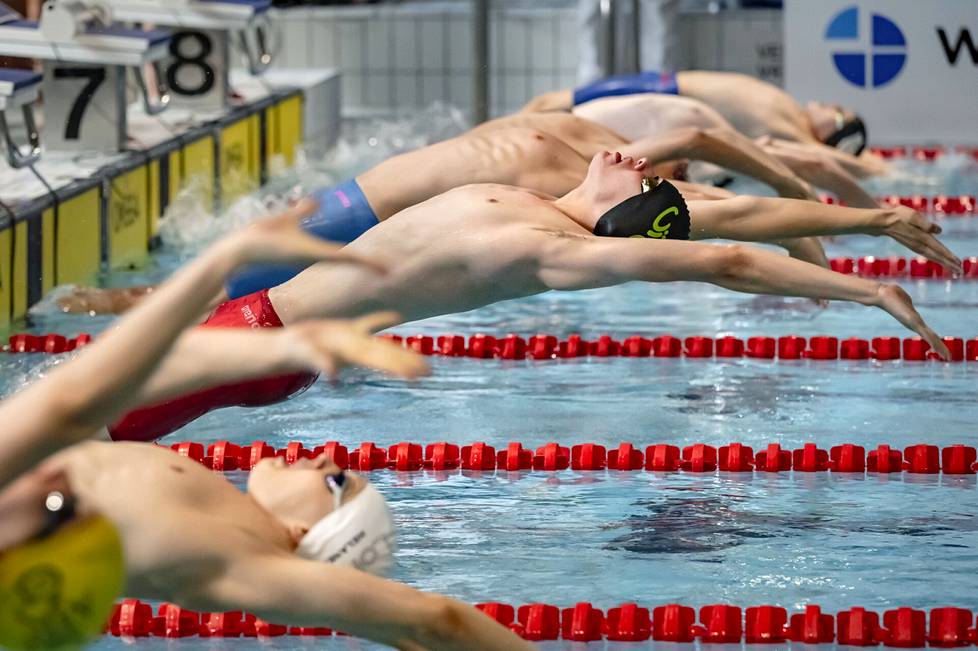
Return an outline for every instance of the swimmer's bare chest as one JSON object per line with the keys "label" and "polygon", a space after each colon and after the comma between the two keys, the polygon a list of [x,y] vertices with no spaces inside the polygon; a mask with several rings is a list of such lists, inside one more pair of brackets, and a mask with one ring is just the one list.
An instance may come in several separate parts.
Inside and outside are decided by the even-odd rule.
{"label": "swimmer's bare chest", "polygon": [[399,213],[360,237],[350,248],[401,262],[391,276],[375,288],[383,302],[392,303],[409,319],[470,309],[498,301],[546,291],[538,277],[541,244],[549,240],[545,232],[584,231],[554,207],[553,197],[527,189],[497,184],[480,184],[466,186],[447,192]]}
{"label": "swimmer's bare chest", "polygon": [[538,130],[574,150],[585,159],[590,159],[596,153],[604,149],[612,149],[628,144],[628,140],[618,133],[605,125],[568,112],[551,112],[547,113],[519,113],[497,119],[484,124],[479,129],[487,131],[497,131],[515,127]]}
{"label": "swimmer's bare chest", "polygon": [[128,571],[127,588],[142,597],[172,599],[192,584],[221,571],[225,556],[236,540],[247,540],[252,544],[272,544],[262,540],[273,532],[269,528],[260,526],[267,517],[242,493],[222,478],[193,461],[179,456],[166,449],[143,444],[111,443],[92,443],[71,451],[64,458],[72,484],[83,510],[101,513],[116,525],[123,539]]}
{"label": "swimmer's bare chest", "polygon": [[539,177],[549,174],[559,174],[570,165],[580,163],[565,156],[567,147],[544,134],[527,129],[502,129],[468,134],[390,159],[358,177],[358,182],[382,220],[453,189],[470,184],[493,183],[564,190],[565,181],[556,186]]}

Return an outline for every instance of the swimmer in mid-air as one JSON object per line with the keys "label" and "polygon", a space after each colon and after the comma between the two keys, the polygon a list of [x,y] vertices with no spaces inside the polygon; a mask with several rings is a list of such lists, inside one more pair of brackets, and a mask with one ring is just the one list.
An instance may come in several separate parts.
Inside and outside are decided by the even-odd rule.
{"label": "swimmer in mid-air", "polygon": [[[557,290],[591,289],[634,281],[657,282],[688,281],[705,282],[743,292],[850,301],[880,308],[925,339],[941,355],[947,357],[947,347],[916,311],[908,294],[898,286],[842,274],[758,248],[741,245],[721,246],[680,240],[723,236],[727,228],[736,228],[739,238],[762,240],[860,232],[891,235],[938,260],[956,273],[962,263],[933,236],[940,229],[913,211],[903,208],[869,210],[833,207],[805,201],[750,197],[686,202],[672,184],[649,180],[646,163],[603,151],[593,158],[585,182],[559,199],[543,193],[505,185],[485,184],[462,186],[404,210],[364,233],[344,250],[399,266],[385,276],[358,269],[314,265],[284,284],[231,301],[219,307],[205,325],[231,327],[276,326],[314,318],[348,318],[379,309],[394,309],[407,321],[469,310],[501,301]],[[312,381],[312,377],[298,375],[274,387],[246,384],[222,391],[198,394],[134,412],[108,429],[115,440],[151,440],[168,434],[211,409],[232,405],[260,405],[290,396]],[[203,344],[193,357],[201,364],[226,365],[234,361],[218,358]]]}
{"label": "swimmer in mid-air", "polygon": [[812,101],[803,107],[787,93],[768,82],[740,73],[689,70],[672,74],[649,72],[609,77],[579,88],[552,92],[536,97],[524,107],[524,111],[568,111],[612,128],[627,138],[636,130],[646,133],[651,129],[662,131],[685,126],[708,128],[730,125],[749,138],[763,138],[770,153],[789,161],[804,161],[807,166],[818,162],[833,161],[858,176],[886,173],[887,166],[873,156],[861,155],[867,143],[866,125],[857,114],[838,105]]}
{"label": "swimmer in mid-air", "polygon": [[[305,228],[322,238],[347,243],[391,216],[454,188],[475,183],[496,183],[520,187],[560,197],[575,189],[584,179],[593,156],[605,150],[620,151],[625,158],[644,159],[651,173],[668,174],[674,166],[654,167],[654,161],[665,162],[681,158],[705,158],[763,179],[783,194],[799,198],[810,197],[806,184],[784,165],[755,150],[749,140],[742,148],[736,144],[739,137],[730,127],[718,130],[690,127],[628,141],[600,124],[570,115],[522,113],[490,121],[461,136],[391,158],[349,181],[315,192],[319,210],[303,219]],[[62,308],[69,312],[120,313],[151,288],[132,288],[103,290],[80,287],[58,299]],[[701,217],[702,232],[693,232],[693,238],[710,237],[757,241],[755,234],[740,235],[740,206],[735,202],[718,202],[712,212]],[[815,236],[836,233],[831,228],[821,229],[815,226],[808,237],[793,237],[772,232],[770,242],[785,248],[793,257],[824,266],[828,264],[822,247]],[[285,282],[298,272],[295,268],[238,275],[228,286],[228,298],[235,298]],[[878,208],[857,182],[830,173],[828,182],[852,205]],[[731,198],[732,194],[721,189],[676,183],[687,199]],[[933,239],[921,240],[898,237],[902,244],[945,265],[950,258],[933,259]],[[855,225],[847,232],[877,234],[876,225],[886,211],[865,214],[864,228]],[[786,202],[784,210],[800,223],[824,212],[821,206],[805,212]],[[764,205],[772,213],[780,204],[772,199]]]}
{"label": "swimmer in mid-air", "polygon": [[370,335],[396,318],[388,314],[371,315],[356,322],[310,322],[276,331],[192,331],[193,338],[233,364],[205,365],[193,356],[184,332],[231,271],[243,263],[328,260],[371,269],[371,274],[384,275],[389,271],[370,259],[304,235],[290,218],[283,223],[263,224],[220,242],[184,268],[91,345],[35,383],[0,404],[0,563],[0,646],[19,649],[76,647],[103,631],[113,600],[121,596],[168,601],[190,609],[211,612],[245,611],[271,622],[295,626],[330,627],[402,649],[509,651],[534,647],[471,606],[376,577],[393,562],[394,526],[384,498],[364,477],[340,469],[325,457],[286,464],[283,458],[263,460],[251,471],[246,494],[200,464],[153,445],[85,442],[106,422],[141,400],[163,399],[189,389],[270,374],[313,369],[335,374],[348,363],[370,366],[407,379],[423,375],[428,368],[418,356]]}

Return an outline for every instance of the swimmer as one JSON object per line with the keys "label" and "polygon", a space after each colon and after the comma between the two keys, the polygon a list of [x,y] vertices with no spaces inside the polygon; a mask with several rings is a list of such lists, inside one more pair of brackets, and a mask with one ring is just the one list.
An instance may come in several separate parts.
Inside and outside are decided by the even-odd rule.
{"label": "swimmer", "polygon": [[[363,329],[371,322],[295,324],[299,327],[279,331],[277,336],[269,339],[270,331],[192,331],[195,341],[236,360],[234,364],[202,366],[185,349],[183,331],[200,319],[229,276],[239,268],[256,262],[319,261],[368,269],[371,274],[384,275],[389,272],[382,263],[311,236],[297,226],[297,215],[308,211],[313,203],[305,200],[275,217],[256,223],[212,245],[209,250],[178,271],[114,327],[107,331],[67,363],[55,366],[46,377],[0,403],[3,454],[0,458],[0,487],[67,443],[87,439],[94,430],[140,402],[165,399],[198,388],[305,368],[311,364],[332,373],[329,367],[344,359],[387,364],[385,355],[377,355]],[[413,368],[401,356],[390,357],[395,373]],[[381,314],[380,318],[379,328],[390,318]],[[351,337],[355,331],[365,336]]]}
{"label": "swimmer", "polygon": [[[43,476],[66,476],[74,509],[79,514],[98,513],[115,526],[125,551],[125,596],[173,603],[202,612],[244,611],[270,622],[293,626],[328,627],[402,649],[510,651],[535,648],[471,606],[378,577],[393,563],[394,525],[383,495],[364,477],[341,469],[324,457],[286,465],[284,458],[264,459],[251,471],[245,493],[237,489],[220,474],[164,448],[135,443],[121,444],[86,442],[48,458],[36,472]],[[24,492],[16,483],[8,493]]]}
{"label": "swimmer", "polygon": [[[519,114],[489,122],[462,136],[393,157],[349,181],[314,193],[320,209],[302,219],[306,229],[331,241],[348,242],[397,213],[453,188],[475,183],[497,183],[522,187],[556,196],[564,196],[583,181],[593,156],[605,150],[620,151],[623,156],[646,160],[647,164],[687,157],[709,159],[762,178],[786,194],[808,197],[805,185],[777,161],[769,165],[765,154],[753,155],[750,142],[742,149],[734,144],[738,137],[732,130],[718,131],[689,128],[637,139],[630,143],[600,124],[563,114]],[[81,287],[59,298],[59,305],[69,313],[121,313],[145,293],[146,288],[101,290]],[[283,283],[300,271],[300,267],[261,268],[237,275],[228,285],[228,298],[235,298]],[[815,237],[780,236],[775,233],[769,241],[785,248],[793,257],[827,267],[828,263],[821,245]],[[739,240],[736,204],[718,202],[715,221],[722,221],[725,207],[731,207],[728,226],[711,236]],[[676,183],[688,199],[730,198],[731,194],[721,189]],[[849,202],[878,208],[863,190],[852,180]],[[876,234],[872,226],[886,211],[866,212],[866,229],[850,231]],[[900,240],[916,252],[931,257],[919,241]],[[797,220],[809,220],[809,212],[785,208]],[[816,236],[836,231],[811,229]],[[933,249],[932,237],[919,233]],[[655,167],[655,173],[662,174],[672,170]],[[824,212],[822,207],[812,207],[812,214]],[[780,204],[768,202],[770,210]],[[947,257],[936,261],[946,264]]]}
{"label": "swimmer", "polygon": [[804,152],[814,160],[832,161],[858,176],[886,173],[887,166],[873,156],[861,155],[867,143],[866,125],[858,115],[838,105],[812,101],[803,107],[784,91],[765,81],[739,73],[689,70],[673,74],[648,72],[606,78],[580,88],[557,91],[536,97],[524,107],[524,111],[569,111],[614,129],[626,137],[634,130],[648,131],[650,127],[661,131],[688,125],[710,129],[727,124],[749,138],[767,137],[796,144],[795,150]]}
{"label": "swimmer", "polygon": [[688,107],[690,100],[679,100],[682,110],[653,108],[651,118],[642,103],[667,103],[678,98],[670,97],[662,100],[657,96],[635,96],[618,100],[592,102],[570,112],[522,112],[492,120],[476,127],[475,132],[511,127],[539,129],[566,142],[588,158],[601,149],[616,149],[634,158],[645,157],[651,161],[683,159],[706,161],[765,182],[785,198],[813,198],[810,185],[831,191],[848,206],[870,208],[878,206],[875,201],[859,184],[857,177],[866,176],[849,170],[822,151],[814,151],[807,145],[787,142],[766,137],[755,142],[743,135],[718,114],[699,114],[696,109]]}
{"label": "swimmer", "polygon": [[[314,265],[284,284],[221,305],[206,325],[246,327],[252,323],[275,325],[317,318],[351,318],[376,309],[394,309],[407,321],[470,310],[494,303],[555,290],[591,289],[635,281],[658,283],[677,281],[705,282],[742,292],[850,301],[880,308],[926,340],[941,356],[948,356],[946,346],[915,310],[908,294],[898,286],[842,274],[758,248],[741,245],[722,246],[681,240],[724,236],[733,227],[741,238],[805,237],[812,234],[885,233],[920,246],[958,273],[962,264],[931,235],[939,229],[912,211],[899,209],[869,210],[833,207],[803,201],[752,197],[686,202],[669,182],[654,183],[647,177],[647,163],[605,152],[594,156],[584,183],[559,199],[540,192],[505,185],[479,184],[457,188],[400,212],[363,234],[343,250],[400,265],[384,277],[355,268]],[[198,394],[134,412],[108,429],[115,440],[150,440],[166,435],[208,411],[232,404],[263,404],[288,397],[290,392],[269,393],[251,383],[220,393]],[[200,364],[228,364],[202,344],[194,357]],[[296,385],[312,380],[296,378]]]}
{"label": "swimmer", "polygon": [[439,595],[428,594],[373,576],[392,564],[394,525],[383,497],[364,477],[342,471],[324,457],[287,466],[282,459],[265,459],[252,471],[246,494],[198,463],[150,445],[85,442],[100,426],[140,400],[163,399],[193,387],[299,370],[321,370],[334,376],[346,364],[359,363],[411,379],[427,372],[418,356],[369,335],[395,318],[388,314],[368,316],[355,322],[312,322],[276,331],[194,331],[195,339],[226,361],[211,367],[189,357],[183,332],[233,270],[245,263],[318,260],[370,269],[368,275],[386,275],[387,268],[367,257],[306,236],[287,215],[228,237],[181,270],[103,336],[26,389],[0,404],[0,555],[0,645],[20,649],[76,646],[102,630],[114,599],[120,596],[169,601],[199,611],[247,611],[267,620],[295,626],[328,626],[403,649],[533,649],[528,643],[473,608]]}

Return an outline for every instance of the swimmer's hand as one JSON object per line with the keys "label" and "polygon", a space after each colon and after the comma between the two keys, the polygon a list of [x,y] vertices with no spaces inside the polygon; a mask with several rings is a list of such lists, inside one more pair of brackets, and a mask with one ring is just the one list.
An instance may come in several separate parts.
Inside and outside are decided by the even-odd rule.
{"label": "swimmer's hand", "polygon": [[946,361],[950,359],[950,352],[937,333],[930,328],[916,310],[908,293],[896,284],[880,284],[877,290],[877,295],[874,304],[887,312],[903,325],[923,338],[940,357]]}
{"label": "swimmer's hand", "polygon": [[273,217],[259,221],[227,237],[217,245],[231,247],[236,250],[240,264],[295,262],[300,263],[328,262],[354,264],[368,267],[379,273],[386,274],[388,269],[382,262],[346,250],[342,244],[326,241],[305,232],[301,226],[303,220],[318,209],[318,205],[314,200],[306,198]]}
{"label": "swimmer's hand", "polygon": [[941,226],[929,221],[916,211],[905,206],[899,206],[886,213],[880,234],[891,237],[908,248],[941,265],[954,274],[961,274],[963,270],[961,261],[934,236],[942,232]]}
{"label": "swimmer's hand", "polygon": [[338,320],[308,321],[289,326],[283,334],[287,337],[289,354],[293,356],[296,363],[320,371],[331,380],[335,380],[343,368],[351,366],[359,366],[381,371],[396,377],[412,380],[429,375],[430,369],[427,363],[418,355],[400,346],[373,336],[375,332],[402,322],[400,316],[391,312],[377,312],[350,321]]}

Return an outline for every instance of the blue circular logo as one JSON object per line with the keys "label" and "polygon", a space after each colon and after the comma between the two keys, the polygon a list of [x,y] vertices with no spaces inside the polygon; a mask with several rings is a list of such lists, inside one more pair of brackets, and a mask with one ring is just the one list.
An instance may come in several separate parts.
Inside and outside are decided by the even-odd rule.
{"label": "blue circular logo", "polygon": [[907,60],[907,49],[905,37],[899,27],[891,20],[883,15],[872,13],[868,33],[860,26],[860,11],[855,5],[839,12],[829,23],[825,36],[826,40],[835,42],[836,46],[832,54],[834,64],[839,73],[850,83],[861,88],[874,88],[884,86],[894,80],[902,70]]}

